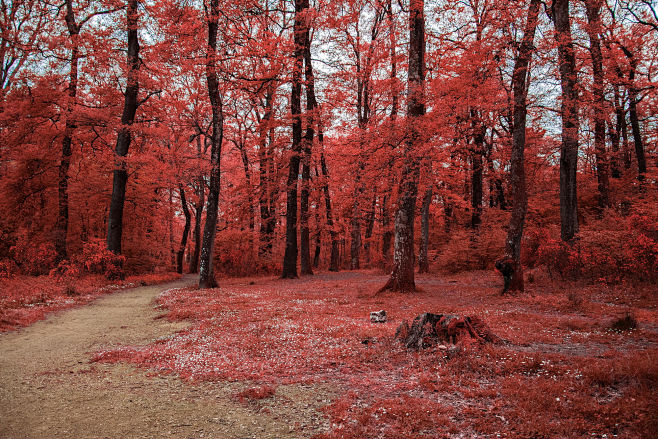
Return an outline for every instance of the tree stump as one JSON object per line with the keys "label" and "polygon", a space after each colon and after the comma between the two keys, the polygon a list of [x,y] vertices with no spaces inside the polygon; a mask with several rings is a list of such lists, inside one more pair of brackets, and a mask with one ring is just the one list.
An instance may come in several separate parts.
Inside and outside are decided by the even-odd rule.
{"label": "tree stump", "polygon": [[494,334],[482,320],[474,316],[445,315],[441,314],[424,313],[417,316],[413,321],[411,327],[405,319],[398,328],[395,337],[404,343],[407,348],[417,350],[441,344],[473,343],[471,342],[500,344],[504,341]]}

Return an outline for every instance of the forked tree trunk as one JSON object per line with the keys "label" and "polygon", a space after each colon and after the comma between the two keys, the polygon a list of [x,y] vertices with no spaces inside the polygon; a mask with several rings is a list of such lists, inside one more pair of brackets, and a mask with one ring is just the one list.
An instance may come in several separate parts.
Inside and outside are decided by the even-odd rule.
{"label": "forked tree trunk", "polygon": [[200,259],[200,273],[199,288],[213,288],[218,285],[214,275],[213,258],[219,204],[221,151],[223,139],[223,131],[224,115],[222,98],[220,94],[216,63],[216,54],[218,30],[219,0],[210,0],[209,16],[207,21],[208,31],[208,43],[206,57],[206,80],[212,115],[211,156],[211,171],[208,198],[206,209],[206,217]]}
{"label": "forked tree trunk", "polygon": [[418,259],[419,265],[418,273],[428,273],[429,271],[428,249],[429,239],[429,210],[433,195],[432,187],[428,187],[425,193],[421,210],[421,246]]}
{"label": "forked tree trunk", "polygon": [[138,35],[138,0],[127,0],[127,35],[128,44],[127,59],[128,69],[126,90],[124,94],[124,104],[121,122],[121,127],[118,133],[115,151],[116,167],[113,173],[113,187],[108,219],[107,248],[116,254],[120,254],[123,225],[123,212],[125,200],[126,186],[128,175],[123,158],[127,155],[131,141],[131,133],[130,128],[133,124],[138,105],[138,98],[139,87],[138,74],[140,65]]}
{"label": "forked tree trunk", "polygon": [[515,63],[512,80],[513,97],[514,101],[513,106],[512,145],[510,176],[510,185],[512,189],[512,209],[510,223],[505,244],[505,258],[497,262],[496,266],[504,277],[505,284],[503,292],[524,290],[523,271],[521,261],[521,245],[527,208],[527,196],[524,159],[527,106],[526,102],[528,69],[533,50],[533,43],[538,20],[539,9],[541,4],[541,0],[532,0],[528,10],[527,20],[523,37]]}
{"label": "forked tree trunk", "polygon": [[297,278],[297,257],[298,253],[297,238],[297,190],[300,161],[302,150],[302,128],[301,105],[302,72],[304,59],[305,13],[308,6],[308,0],[295,0],[294,37],[294,62],[292,75],[291,98],[292,132],[292,144],[287,183],[286,226],[286,236],[285,249],[282,273],[281,278]]}
{"label": "forked tree trunk", "polygon": [[59,170],[58,193],[58,214],[54,234],[54,245],[57,256],[57,261],[67,260],[67,244],[69,213],[68,192],[69,170],[72,152],[72,140],[76,126],[75,116],[74,112],[77,99],[78,71],[79,52],[78,41],[80,28],[76,21],[72,4],[72,0],[67,0],[65,20],[72,45],[68,91],[68,98],[66,112],[66,120],[62,146]]}
{"label": "forked tree trunk", "polygon": [[185,219],[185,223],[180,245],[177,255],[176,261],[177,265],[177,272],[182,275],[183,271],[183,261],[185,250],[187,246],[188,237],[190,229],[191,223],[191,215],[187,205],[184,188],[182,184],[179,186],[179,190],[181,202],[181,206],[184,214]]}
{"label": "forked tree trunk", "polygon": [[571,242],[578,231],[577,184],[578,149],[578,94],[576,88],[577,74],[576,70],[574,46],[572,40],[569,11],[569,0],[554,0],[552,4],[552,13],[555,29],[555,36],[557,43],[559,67],[562,95],[561,113],[562,125],[562,134],[560,158],[560,197],[561,239],[566,242]]}
{"label": "forked tree trunk", "polygon": [[409,41],[408,86],[407,129],[407,140],[405,144],[404,160],[399,188],[399,199],[395,219],[394,266],[389,280],[380,291],[388,290],[399,291],[415,291],[414,268],[414,223],[420,166],[418,154],[418,144],[421,134],[418,130],[418,119],[425,114],[424,93],[425,62],[424,9],[424,0],[410,0],[409,11],[410,36]]}
{"label": "forked tree trunk", "polygon": [[635,78],[637,67],[637,61],[633,53],[624,46],[620,44],[622,50],[626,56],[629,62],[628,90],[629,102],[629,117],[631,125],[638,168],[638,180],[643,181],[646,170],[646,159],[637,111],[638,91],[635,82]]}
{"label": "forked tree trunk", "polygon": [[599,195],[598,201],[600,209],[602,210],[610,206],[608,161],[605,146],[605,127],[606,115],[604,85],[603,58],[601,48],[600,39],[601,27],[600,16],[601,0],[586,0],[586,13],[588,21],[588,25],[587,30],[590,42],[590,46],[589,50],[592,62],[593,76],[594,118],[594,144],[597,174],[597,178]]}

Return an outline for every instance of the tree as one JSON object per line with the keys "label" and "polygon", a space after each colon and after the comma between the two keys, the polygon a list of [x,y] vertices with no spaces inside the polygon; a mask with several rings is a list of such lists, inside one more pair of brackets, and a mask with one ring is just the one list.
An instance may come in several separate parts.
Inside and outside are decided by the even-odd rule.
{"label": "tree", "polygon": [[425,99],[424,90],[425,68],[424,0],[411,0],[409,7],[409,46],[408,85],[407,90],[408,94],[405,149],[403,166],[399,186],[399,196],[395,219],[394,266],[390,278],[381,290],[406,291],[415,291],[414,270],[414,223],[420,164],[417,151],[422,135],[419,129],[420,120],[425,113]]}
{"label": "tree", "polygon": [[108,221],[107,246],[109,250],[117,254],[121,254],[121,242],[123,230],[123,213],[128,175],[124,158],[128,152],[132,137],[131,130],[139,104],[138,100],[139,86],[139,71],[140,67],[138,33],[138,0],[127,0],[127,36],[128,43],[127,60],[128,68],[123,111],[121,119],[121,127],[118,134],[115,148],[117,167],[113,172],[113,186]]}
{"label": "tree", "polygon": [[527,19],[522,40],[517,53],[512,77],[513,103],[512,147],[510,163],[510,185],[512,189],[512,212],[505,245],[505,257],[509,260],[504,262],[503,272],[505,279],[504,291],[524,291],[523,270],[521,260],[521,246],[528,200],[527,195],[525,171],[526,118],[527,114],[527,87],[528,70],[533,51],[533,42],[537,25],[540,5],[540,0],[531,0],[527,15]]}
{"label": "tree", "polygon": [[219,84],[216,61],[217,55],[218,23],[219,13],[219,0],[211,0],[207,18],[208,38],[205,69],[207,89],[212,113],[211,155],[210,159],[211,168],[208,199],[206,209],[206,219],[203,236],[200,259],[200,273],[199,288],[213,288],[218,285],[213,272],[213,254],[217,223],[219,205],[221,152],[224,132],[224,118],[223,101],[219,89]]}
{"label": "tree", "polygon": [[560,196],[561,237],[564,242],[571,242],[578,231],[577,177],[578,157],[578,105],[577,76],[574,47],[572,39],[568,0],[553,0],[551,7],[551,15],[554,23],[558,52],[558,62],[562,95],[562,100],[560,114],[562,122],[562,136],[560,154]]}

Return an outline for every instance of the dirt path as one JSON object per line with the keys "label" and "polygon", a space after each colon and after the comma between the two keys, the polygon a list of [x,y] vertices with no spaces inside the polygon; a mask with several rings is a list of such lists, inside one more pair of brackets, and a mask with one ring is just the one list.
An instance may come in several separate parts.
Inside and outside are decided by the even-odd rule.
{"label": "dirt path", "polygon": [[241,405],[232,395],[246,386],[240,383],[206,383],[190,385],[173,376],[148,376],[146,372],[124,364],[97,364],[89,362],[91,355],[102,348],[124,344],[139,345],[180,330],[185,324],[169,322],[165,319],[154,319],[159,313],[154,307],[153,299],[162,291],[195,283],[192,277],[164,285],[135,288],[103,297],[87,306],[59,313],[20,331],[0,335],[0,438],[147,438],[166,437],[259,438],[308,437],[326,428],[325,421],[316,409],[328,403],[316,389],[300,386],[280,386],[273,398]]}

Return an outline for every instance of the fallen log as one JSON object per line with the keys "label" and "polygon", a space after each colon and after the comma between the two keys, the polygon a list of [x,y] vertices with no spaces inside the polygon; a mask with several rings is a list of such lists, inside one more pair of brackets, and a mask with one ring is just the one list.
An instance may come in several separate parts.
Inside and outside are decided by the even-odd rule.
{"label": "fallen log", "polygon": [[482,320],[474,316],[466,316],[426,313],[417,316],[413,321],[411,327],[405,319],[398,328],[395,337],[402,342],[407,348],[418,350],[440,344],[488,343],[500,344],[504,342],[500,337],[496,336]]}

